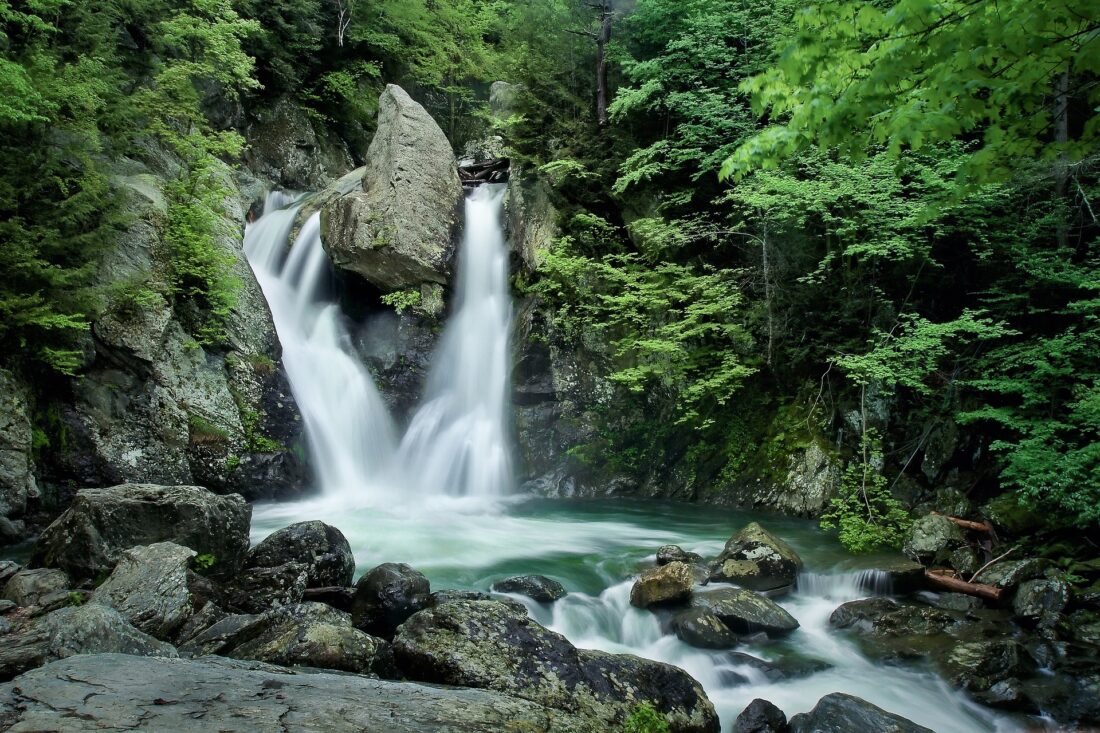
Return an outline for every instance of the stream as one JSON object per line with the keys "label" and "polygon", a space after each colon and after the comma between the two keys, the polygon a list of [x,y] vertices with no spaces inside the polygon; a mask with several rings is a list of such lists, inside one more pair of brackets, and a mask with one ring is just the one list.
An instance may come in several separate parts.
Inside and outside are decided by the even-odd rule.
{"label": "stream", "polygon": [[[427,575],[434,589],[487,590],[493,581],[515,574],[542,574],[560,581],[570,593],[550,607],[522,598],[532,617],[581,647],[633,654],[677,665],[701,682],[726,728],[753,698],[769,699],[790,715],[810,709],[821,696],[835,691],[853,694],[941,733],[1023,730],[1023,723],[973,704],[927,669],[871,663],[846,636],[829,631],[828,617],[840,603],[867,596],[859,575],[875,558],[853,558],[812,522],[711,507],[641,501],[557,501],[520,496],[513,491],[508,408],[509,338],[512,308],[508,290],[507,247],[500,222],[504,186],[486,185],[471,192],[466,201],[466,234],[459,250],[456,292],[446,330],[441,338],[423,400],[403,436],[353,349],[342,313],[326,289],[331,267],[322,248],[317,214],[306,219],[292,247],[289,238],[301,204],[285,194],[270,194],[266,212],[246,233],[246,253],[269,302],[282,343],[288,378],[305,422],[320,491],[317,499],[255,505],[252,529],[254,541],[294,522],[318,519],[340,528],[352,545],[359,574],[382,562],[405,562]],[[629,606],[632,577],[653,561],[657,547],[670,543],[713,558],[733,532],[756,518],[795,547],[807,564],[795,591],[776,600],[802,624],[791,636],[738,648],[787,671],[782,679],[773,679],[735,654],[695,649],[662,632],[659,615]]]}

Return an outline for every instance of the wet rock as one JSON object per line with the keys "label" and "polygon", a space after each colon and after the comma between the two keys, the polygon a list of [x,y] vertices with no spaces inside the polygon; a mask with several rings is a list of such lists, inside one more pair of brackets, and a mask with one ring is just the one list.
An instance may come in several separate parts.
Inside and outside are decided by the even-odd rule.
{"label": "wet rock", "polygon": [[249,551],[245,563],[246,568],[273,568],[289,562],[303,563],[307,566],[307,588],[317,588],[337,586],[350,586],[354,575],[355,562],[349,542],[339,529],[319,521],[308,521],[294,524],[273,533]]}
{"label": "wet rock", "polygon": [[1045,573],[1052,565],[1047,560],[1031,558],[1033,559],[1007,560],[996,563],[985,569],[976,577],[975,582],[1009,589],[1017,587],[1023,582],[1043,577]]}
{"label": "wet rock", "polygon": [[732,726],[731,733],[788,733],[789,730],[785,714],[778,708],[768,701],[761,699],[754,699],[738,716]]}
{"label": "wet rock", "polygon": [[453,151],[444,133],[426,111],[399,87],[389,84],[379,99],[378,129],[367,153],[367,165],[358,172],[362,179],[352,191],[328,200],[322,211],[322,240],[336,266],[358,273],[385,292],[414,287],[430,282],[445,284],[462,195]]}
{"label": "wet rock", "polygon": [[304,597],[310,567],[304,563],[288,562],[275,567],[261,567],[244,570],[229,581],[225,587],[223,597],[227,608],[244,613],[261,613],[280,606],[297,603]]}
{"label": "wet rock", "polygon": [[796,451],[791,454],[784,479],[779,481],[755,481],[739,490],[745,502],[757,507],[765,507],[787,515],[815,517],[820,515],[835,495],[842,469],[841,463],[834,454],[815,441]]}
{"label": "wet rock", "polygon": [[929,601],[931,605],[944,610],[965,612],[980,608],[984,605],[981,599],[969,595],[957,593],[942,593],[940,594],[934,594]]}
{"label": "wet rock", "polygon": [[[280,607],[240,627],[234,636],[227,638],[218,653],[232,658],[254,660],[289,666],[304,666],[360,673],[371,672],[379,656],[386,648],[385,642],[352,627],[350,615],[336,610],[324,604],[308,602]],[[196,640],[198,644],[209,644],[210,635]],[[224,628],[217,635],[225,638]]]}
{"label": "wet rock", "polygon": [[953,683],[973,691],[989,690],[995,683],[1033,671],[1034,665],[1026,651],[1019,643],[1009,640],[974,642],[956,645],[951,651],[944,662],[944,666]]}
{"label": "wet rock", "polygon": [[430,604],[430,584],[425,576],[406,564],[386,563],[373,568],[356,582],[352,606],[353,620],[355,627],[372,635],[391,639],[398,626],[410,617]]}
{"label": "wet rock", "polygon": [[228,616],[229,614],[213,602],[207,602],[187,619],[177,631],[173,643],[180,647]]}
{"label": "wet rock", "polygon": [[563,585],[556,581],[541,575],[527,575],[525,576],[515,576],[494,583],[491,588],[494,592],[503,593],[511,593],[523,595],[541,603],[551,603],[564,597],[567,593]]}
{"label": "wet rock", "polygon": [[630,597],[631,604],[640,608],[648,608],[655,605],[671,603],[683,600],[690,596],[694,585],[694,577],[690,566],[681,562],[675,562],[645,570],[632,587]]}
{"label": "wet rock", "polygon": [[170,542],[163,542],[124,551],[111,574],[95,592],[96,602],[112,607],[138,629],[159,639],[170,639],[194,612],[189,585],[188,571],[191,560],[196,554],[193,550]]}
{"label": "wet rock", "polygon": [[918,562],[928,565],[948,556],[950,552],[964,545],[965,541],[961,529],[946,516],[932,514],[920,518],[913,525],[903,545],[903,554]]}
{"label": "wet rock", "polygon": [[744,634],[760,631],[764,631],[770,634],[781,634],[789,632],[799,627],[797,620],[775,602],[749,590],[737,588],[724,588],[694,595],[690,604],[694,607],[709,610],[734,632]]}
{"label": "wet rock", "polygon": [[308,601],[323,603],[346,613],[351,613],[354,594],[354,587],[330,586],[319,588],[307,588],[303,595],[303,600]]}
{"label": "wet rock", "polygon": [[793,548],[757,523],[753,522],[734,535],[726,544],[724,550],[715,561],[710,577],[711,582],[731,582],[752,590],[771,590],[792,585],[802,567],[802,561]]}
{"label": "wet rock", "polygon": [[35,619],[8,634],[0,646],[0,679],[5,679],[53,660],[80,654],[115,652],[129,655],[174,657],[176,652],[173,646],[157,640],[133,627],[123,616],[113,609],[96,603],[89,603],[79,606],[64,608]]}
{"label": "wet rock", "polygon": [[833,693],[820,699],[810,712],[793,716],[789,721],[790,733],[853,733],[857,731],[874,731],[878,733],[935,733],[929,729],[880,708],[860,698],[840,693]]}
{"label": "wet rock", "polygon": [[13,574],[4,586],[0,596],[13,602],[18,606],[29,606],[36,605],[41,598],[55,592],[70,588],[70,581],[65,572],[54,569],[30,569],[19,571]]}
{"label": "wet rock", "polygon": [[686,551],[675,545],[666,545],[659,548],[656,553],[656,564],[659,566],[666,565],[673,562],[681,562],[690,565],[703,562],[703,558],[696,553]]}
{"label": "wet rock", "polygon": [[925,584],[924,567],[919,563],[899,556],[896,560],[889,560],[877,563],[875,568],[861,579],[863,587],[869,591],[884,594],[906,594],[921,589]]}
{"label": "wet rock", "polygon": [[22,566],[13,561],[7,560],[0,560],[0,588],[7,583],[9,579],[22,569]]}
{"label": "wet rock", "polygon": [[1069,597],[1069,588],[1062,580],[1030,580],[1021,583],[1013,601],[1013,608],[1017,616],[1026,619],[1036,621],[1050,621],[1056,618],[1066,607]]}
{"label": "wet rock", "polygon": [[550,711],[535,703],[486,690],[450,689],[372,679],[355,675],[289,670],[268,664],[220,658],[188,659],[153,659],[100,653],[63,660],[25,675],[10,684],[0,686],[0,719],[15,730],[63,730],[69,733],[132,729],[136,724],[149,731],[324,731],[328,733],[361,733],[366,730],[393,733],[498,733],[505,730],[537,730],[543,733],[591,733],[590,721],[563,711]]}
{"label": "wet rock", "polygon": [[219,496],[200,487],[188,486],[162,486],[146,484],[125,484],[105,489],[86,489],[78,492],[71,506],[42,533],[35,545],[32,562],[39,565],[64,569],[76,578],[94,578],[112,569],[123,551],[135,546],[165,541],[174,542],[214,558],[213,574],[229,576],[240,567],[248,548],[251,509],[239,495]]}
{"label": "wet rock", "polygon": [[[39,494],[34,474],[35,468],[32,453],[33,438],[29,397],[27,387],[8,370],[0,370],[0,518],[15,520],[26,512],[28,499],[37,498]],[[14,536],[5,537],[3,543],[11,543],[20,539],[21,532],[16,532]],[[18,524],[13,521],[11,527],[18,530]]]}
{"label": "wet rock", "polygon": [[984,563],[976,549],[970,546],[966,546],[955,549],[951,552],[948,560],[948,564],[957,571],[961,576],[970,577],[979,570]]}
{"label": "wet rock", "polygon": [[490,689],[524,698],[555,710],[563,710],[589,719],[590,730],[618,730],[639,703],[648,703],[668,721],[672,732],[718,731],[717,717],[699,684],[677,667],[632,657],[577,649],[566,639],[501,603],[457,600],[418,613],[403,624],[394,639],[394,655],[399,669],[407,678],[426,682]]}
{"label": "wet rock", "polygon": [[740,638],[733,632],[710,610],[703,608],[691,608],[676,614],[670,621],[670,628],[681,641],[693,647],[707,649],[730,649],[738,645]]}
{"label": "wet rock", "polygon": [[[763,675],[771,682],[778,682],[786,680],[804,678],[831,668],[829,663],[817,659],[788,657],[772,662],[764,660],[742,652],[730,652],[724,656],[725,664],[735,669],[739,667],[747,667]],[[747,676],[738,675],[744,679],[738,681],[749,684],[750,680]]]}

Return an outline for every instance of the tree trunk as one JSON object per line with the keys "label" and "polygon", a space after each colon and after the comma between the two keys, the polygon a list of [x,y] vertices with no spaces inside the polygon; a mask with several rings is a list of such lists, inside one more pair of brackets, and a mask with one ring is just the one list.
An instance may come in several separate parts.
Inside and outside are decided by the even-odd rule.
{"label": "tree trunk", "polygon": [[608,64],[606,54],[607,46],[610,42],[612,33],[613,13],[610,0],[606,0],[600,9],[600,29],[596,37],[597,49],[597,118],[600,126],[606,126],[608,122],[609,89],[608,84]]}
{"label": "tree trunk", "polygon": [[925,570],[925,577],[928,583],[934,587],[944,590],[966,594],[997,602],[1001,601],[1004,593],[1003,589],[990,585],[970,583],[953,576],[945,574],[941,571]]}

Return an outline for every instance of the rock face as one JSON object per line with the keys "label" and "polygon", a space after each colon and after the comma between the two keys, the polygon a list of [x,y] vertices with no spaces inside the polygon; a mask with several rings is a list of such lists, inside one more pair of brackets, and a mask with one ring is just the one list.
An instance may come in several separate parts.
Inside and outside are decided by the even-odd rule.
{"label": "rock face", "polygon": [[340,139],[327,134],[313,124],[303,108],[286,99],[281,99],[268,109],[259,112],[247,135],[249,142],[245,159],[250,169],[262,178],[270,179],[281,187],[296,191],[319,190],[355,167],[346,146]]}
{"label": "rock face", "polygon": [[372,569],[357,581],[352,604],[352,612],[355,627],[376,636],[391,638],[399,625],[415,613],[427,607],[431,601],[430,584],[426,577],[406,564],[386,563]]}
{"label": "rock face", "polygon": [[371,679],[362,676],[324,673],[294,673],[286,669],[262,663],[213,658],[195,660],[139,658],[108,653],[63,659],[0,687],[0,719],[13,730],[62,730],[73,733],[112,730],[175,731],[324,731],[328,733],[359,733],[370,730],[391,733],[495,733],[506,730],[537,730],[546,733],[589,733],[588,721],[526,701],[489,691],[445,689]]}
{"label": "rock face", "polygon": [[683,600],[691,594],[694,582],[691,566],[681,562],[673,562],[668,564],[647,569],[635,583],[631,589],[630,600],[631,604],[640,608],[648,608],[655,605],[670,603]]}
{"label": "rock face", "polygon": [[493,584],[491,589],[495,592],[502,593],[513,593],[523,595],[541,603],[551,603],[564,597],[568,593],[561,583],[541,575],[527,575],[507,578]]}
{"label": "rock face", "polygon": [[723,588],[716,590],[696,594],[692,599],[692,607],[706,609],[716,616],[733,632],[746,634],[761,631],[776,634],[787,633],[799,627],[798,622],[785,610],[769,599],[746,589],[734,588]]}
{"label": "rock face", "polygon": [[307,588],[351,585],[354,573],[355,563],[350,545],[343,533],[338,529],[319,521],[308,521],[294,524],[270,535],[249,551],[244,565],[250,568],[275,567],[291,561],[307,564]]}
{"label": "rock face", "polygon": [[139,546],[123,552],[110,576],[97,589],[95,595],[96,602],[114,608],[138,629],[157,638],[170,638],[194,612],[188,583],[188,570],[195,551],[170,542],[163,542],[147,546]]}
{"label": "rock face", "polygon": [[380,97],[378,128],[367,154],[359,188],[329,201],[322,210],[322,240],[335,265],[356,273],[387,292],[432,282],[444,284],[453,247],[462,192],[451,144],[430,115],[401,88],[390,84]]}
{"label": "rock face", "polygon": [[[5,679],[53,660],[80,654],[115,652],[128,655],[174,657],[177,653],[172,646],[157,640],[133,627],[114,609],[95,603],[61,609],[31,621],[25,626],[7,635],[0,647],[0,678]],[[123,657],[128,660],[135,657]]]}
{"label": "rock face", "polygon": [[834,693],[821,698],[810,712],[793,716],[789,721],[790,733],[851,733],[855,731],[874,731],[878,733],[935,733],[929,729],[877,707],[857,697],[840,693]]}
{"label": "rock face", "polygon": [[[6,370],[0,370],[0,517],[17,522],[26,510],[28,499],[37,498],[38,489],[34,475],[34,465],[32,455],[32,430],[29,401],[24,385]],[[0,537],[0,544],[5,543]]]}
{"label": "rock face", "polygon": [[790,545],[772,534],[754,521],[741,530],[730,539],[714,564],[710,578],[711,582],[729,582],[757,591],[771,590],[793,585],[802,566],[802,560]]}
{"label": "rock face", "polygon": [[394,654],[399,670],[408,678],[428,682],[495,690],[590,720],[588,730],[618,730],[638,703],[648,702],[666,719],[674,733],[718,731],[716,713],[697,682],[678,668],[634,657],[575,649],[565,638],[538,625],[521,612],[494,601],[454,601],[418,613],[401,626],[394,640]]}
{"label": "rock face", "polygon": [[35,545],[33,562],[39,565],[64,569],[75,578],[92,578],[112,569],[125,550],[135,546],[164,541],[173,542],[214,558],[213,570],[220,574],[229,575],[239,568],[248,549],[251,509],[239,495],[218,496],[201,487],[189,486],[162,486],[147,484],[126,484],[104,489],[86,489],[79,492],[70,507],[42,533]]}

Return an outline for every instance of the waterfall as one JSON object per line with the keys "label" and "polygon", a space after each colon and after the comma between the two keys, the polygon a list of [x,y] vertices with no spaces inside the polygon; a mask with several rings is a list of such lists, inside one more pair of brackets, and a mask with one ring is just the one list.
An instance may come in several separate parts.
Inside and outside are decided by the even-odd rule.
{"label": "waterfall", "polygon": [[511,481],[511,467],[506,432],[509,377],[509,334],[512,314],[508,280],[508,252],[504,240],[500,218],[505,186],[500,184],[477,187],[466,201],[466,232],[460,249],[455,311],[445,331],[429,377],[425,402],[416,412],[400,446],[399,461],[420,493],[491,497],[503,494]]}
{"label": "waterfall", "polygon": [[319,213],[308,217],[291,248],[287,244],[301,207],[290,195],[277,192],[268,195],[264,215],[245,230],[245,252],[269,304],[283,350],[283,360],[291,388],[304,421],[315,471],[325,496],[355,500],[434,495],[494,497],[506,492],[511,482],[510,452],[507,441],[509,348],[511,308],[508,280],[508,254],[501,223],[504,185],[476,188],[466,201],[466,230],[460,251],[455,310],[434,359],[423,404],[414,415],[403,440],[398,443],[394,423],[372,379],[356,353],[339,308],[326,287],[333,270],[321,243]]}

